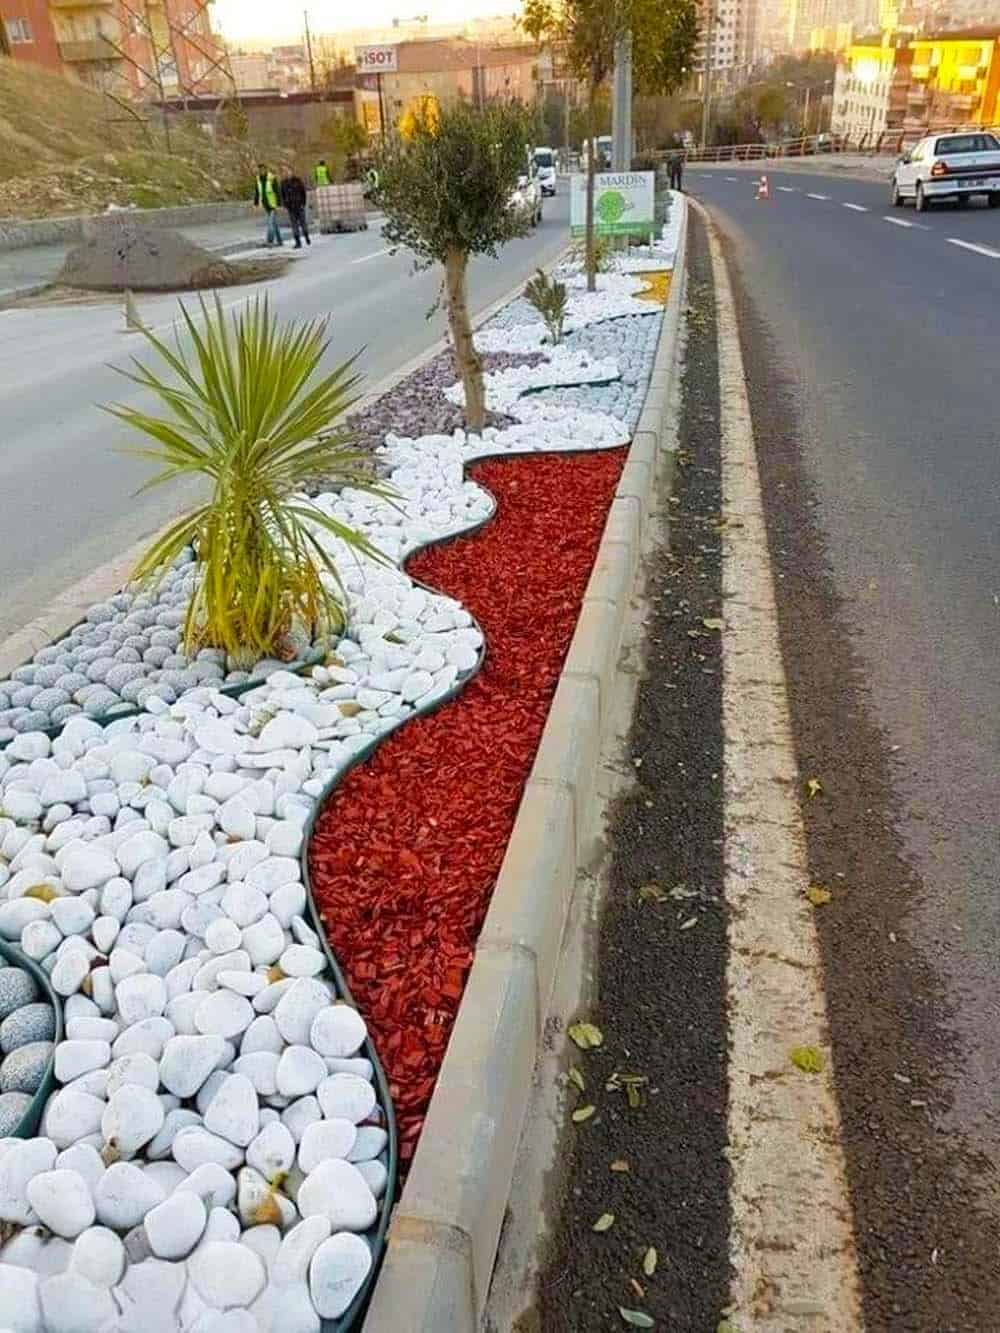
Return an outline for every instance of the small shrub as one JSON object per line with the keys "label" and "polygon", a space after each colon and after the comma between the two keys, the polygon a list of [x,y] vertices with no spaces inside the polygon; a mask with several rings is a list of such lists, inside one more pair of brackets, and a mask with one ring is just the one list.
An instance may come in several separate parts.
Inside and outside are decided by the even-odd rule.
{"label": "small shrub", "polygon": [[[593,243],[594,273],[606,273],[613,267],[612,258],[614,252],[611,238],[603,234],[595,233]],[[572,248],[572,259],[582,268],[586,267],[586,251],[585,242],[581,240]]]}
{"label": "small shrub", "polygon": [[551,344],[556,345],[561,341],[568,302],[566,285],[547,276],[542,269],[538,269],[536,276],[529,280],[524,291],[524,297],[541,315],[545,323]]}
{"label": "small shrub", "polygon": [[[201,572],[184,624],[184,647],[189,656],[205,645],[220,648],[243,664],[268,656],[288,656],[288,631],[305,626],[313,637],[337,631],[343,624],[343,596],[335,563],[317,528],[342,541],[352,550],[382,560],[365,536],[325,514],[300,492],[314,477],[388,496],[362,469],[363,456],[349,447],[350,435],[336,423],[355,400],[354,359],[316,378],[328,345],[325,321],[280,324],[264,297],[228,322],[217,295],[213,312],[201,298],[201,321],[181,305],[183,320],[175,351],[145,329],[144,335],[174,375],[164,380],[137,360],[124,377],[153,394],[169,411],[163,418],[132,407],[112,406],[106,410],[153,441],[130,451],[162,466],[144,489],[180,478],[199,478],[211,488],[207,501],[169,526],[152,543],[134,573],[137,581],[157,581],[189,545],[194,548]],[[181,332],[191,342],[193,359],[181,342]]]}

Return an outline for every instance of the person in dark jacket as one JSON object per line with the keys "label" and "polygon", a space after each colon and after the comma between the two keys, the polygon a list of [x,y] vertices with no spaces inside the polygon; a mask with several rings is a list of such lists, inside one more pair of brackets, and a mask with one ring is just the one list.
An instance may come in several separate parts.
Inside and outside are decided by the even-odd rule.
{"label": "person in dark jacket", "polygon": [[668,156],[669,187],[673,190],[682,191],[682,178],[684,159],[683,153],[675,147]]}
{"label": "person in dark jacket", "polygon": [[282,179],[280,188],[281,200],[288,213],[296,249],[301,247],[303,235],[307,244],[311,246],[307,215],[307,191],[303,180],[290,170]]}

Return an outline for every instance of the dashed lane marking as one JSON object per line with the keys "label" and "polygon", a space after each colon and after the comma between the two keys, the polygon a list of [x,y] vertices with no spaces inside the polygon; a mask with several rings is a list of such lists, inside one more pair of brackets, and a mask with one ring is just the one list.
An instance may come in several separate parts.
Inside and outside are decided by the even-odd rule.
{"label": "dashed lane marking", "polygon": [[825,195],[816,193],[807,193],[807,198],[822,201],[828,201],[830,197]]}
{"label": "dashed lane marking", "polygon": [[955,238],[947,238],[947,242],[983,256],[995,259],[1000,259],[1000,252],[990,247],[985,246]]}
{"label": "dashed lane marking", "polygon": [[731,182],[736,182],[739,178],[735,176],[726,176],[724,179]]}
{"label": "dashed lane marking", "polygon": [[797,192],[796,187],[776,186],[777,189],[783,192],[790,193]]}
{"label": "dashed lane marking", "polygon": [[842,206],[847,209],[858,212],[865,213],[869,211],[867,207],[845,201]]}
{"label": "dashed lane marking", "polygon": [[369,253],[349,262],[353,264],[358,264],[388,254],[392,252],[393,247],[389,247],[373,252]]}
{"label": "dashed lane marking", "polygon": [[916,224],[906,220],[885,215],[882,220],[903,228],[912,229]]}

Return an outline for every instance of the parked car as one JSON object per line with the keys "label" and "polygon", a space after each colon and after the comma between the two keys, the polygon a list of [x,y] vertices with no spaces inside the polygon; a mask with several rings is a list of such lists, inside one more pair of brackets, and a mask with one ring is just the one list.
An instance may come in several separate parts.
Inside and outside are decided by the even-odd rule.
{"label": "parked car", "polygon": [[519,211],[527,215],[530,220],[532,226],[536,226],[542,221],[543,213],[542,193],[537,178],[533,175],[524,174],[518,178],[518,183],[509,200],[508,207]]}
{"label": "parked car", "polygon": [[940,200],[951,199],[965,207],[974,195],[987,195],[990,208],[1000,206],[1000,140],[986,131],[927,136],[901,157],[897,163],[891,185],[891,199],[894,206],[902,206],[908,198],[913,200],[917,211],[923,211]]}
{"label": "parked car", "polygon": [[543,195],[555,196],[557,189],[556,166],[556,159],[554,150],[549,147],[540,147],[535,149],[532,158],[540,188]]}

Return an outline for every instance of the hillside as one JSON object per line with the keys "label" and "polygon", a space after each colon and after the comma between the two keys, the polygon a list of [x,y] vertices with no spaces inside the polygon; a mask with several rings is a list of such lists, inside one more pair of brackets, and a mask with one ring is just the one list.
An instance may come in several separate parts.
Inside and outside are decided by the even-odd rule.
{"label": "hillside", "polygon": [[[171,148],[168,152],[158,115],[144,123],[105,96],[46,71],[0,58],[0,217],[28,218],[101,211],[111,204],[150,207],[248,196],[253,165],[260,148],[222,134],[214,137],[179,118],[170,122]],[[273,149],[266,154],[271,162],[279,160]]]}

